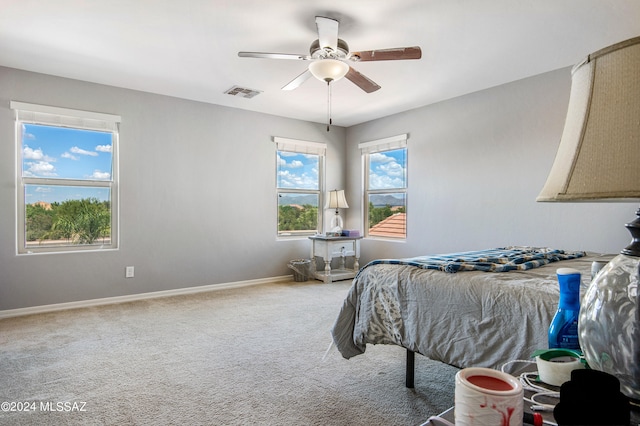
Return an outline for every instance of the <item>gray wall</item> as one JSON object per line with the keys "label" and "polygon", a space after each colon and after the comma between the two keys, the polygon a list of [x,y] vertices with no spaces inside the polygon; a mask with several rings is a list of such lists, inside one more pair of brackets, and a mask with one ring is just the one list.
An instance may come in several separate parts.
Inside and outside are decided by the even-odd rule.
{"label": "gray wall", "polygon": [[[358,194],[362,185],[360,153],[357,148],[358,143],[408,132],[408,237],[405,243],[365,240],[362,245],[363,261],[384,257],[398,257],[498,247],[508,245],[535,245],[566,249],[617,253],[629,243],[631,238],[623,224],[634,219],[638,205],[631,203],[536,203],[535,199],[544,184],[553,161],[562,132],[568,103],[570,84],[570,69],[566,68],[352,127],[347,129],[347,194]],[[348,228],[361,226],[362,200],[351,198],[346,220]]]}
{"label": "gray wall", "polygon": [[[287,260],[309,256],[308,240],[275,241],[275,153],[271,137],[276,136],[328,143],[327,188],[345,187],[350,208],[346,212],[346,228],[361,228],[361,159],[356,144],[408,132],[409,160],[408,238],[406,242],[363,240],[361,264],[378,257],[400,257],[511,245],[535,245],[616,253],[631,240],[623,224],[635,218],[636,203],[567,204],[534,202],[553,161],[563,126],[570,86],[570,69],[560,70],[345,129],[334,127],[328,134],[322,125],[0,67],[0,292],[0,310],[288,275]],[[13,115],[8,102],[12,100],[117,114],[123,117],[120,136],[120,221],[121,249],[112,252],[15,256],[15,152]],[[135,265],[136,278],[124,279],[124,267]]]}
{"label": "gray wall", "polygon": [[[288,275],[292,272],[286,267],[288,260],[309,256],[308,240],[276,241],[275,147],[271,137],[276,136],[327,143],[327,188],[339,187],[344,180],[344,149],[345,129],[334,126],[328,134],[324,125],[77,81],[0,67],[0,263],[0,310],[59,303]],[[16,256],[15,241],[15,162],[14,117],[9,107],[10,100],[116,114],[122,116],[120,135],[120,249],[116,251]],[[135,265],[135,279],[124,279],[124,267]]]}

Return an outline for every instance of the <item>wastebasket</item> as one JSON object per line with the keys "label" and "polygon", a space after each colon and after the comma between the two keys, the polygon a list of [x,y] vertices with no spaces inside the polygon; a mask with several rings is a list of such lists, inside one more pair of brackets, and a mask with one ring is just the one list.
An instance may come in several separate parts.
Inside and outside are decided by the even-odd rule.
{"label": "wastebasket", "polygon": [[294,281],[298,282],[302,282],[307,281],[310,274],[309,272],[310,260],[308,259],[297,259],[289,261],[288,267],[293,270],[293,275]]}

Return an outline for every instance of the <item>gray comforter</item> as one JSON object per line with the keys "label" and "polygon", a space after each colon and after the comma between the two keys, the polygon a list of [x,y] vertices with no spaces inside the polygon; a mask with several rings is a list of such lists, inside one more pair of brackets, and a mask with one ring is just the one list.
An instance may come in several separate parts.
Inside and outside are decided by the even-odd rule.
{"label": "gray comforter", "polygon": [[614,256],[589,253],[584,257],[556,262],[532,269],[496,273],[477,271],[450,273],[399,264],[375,264],[364,267],[355,279],[332,330],[333,341],[343,356],[348,359],[364,352],[367,344],[392,344],[401,346],[433,359],[462,368],[473,366],[497,368],[505,362],[514,359],[528,359],[535,350],[548,348],[547,331],[558,305],[559,293],[556,270],[561,267],[575,268],[582,272],[583,288],[590,282],[591,265],[594,260],[607,261]]}

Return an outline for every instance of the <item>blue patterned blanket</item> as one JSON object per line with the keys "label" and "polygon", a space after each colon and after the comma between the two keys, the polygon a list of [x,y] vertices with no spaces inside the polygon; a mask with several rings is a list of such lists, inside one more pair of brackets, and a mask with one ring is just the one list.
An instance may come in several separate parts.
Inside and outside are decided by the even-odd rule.
{"label": "blue patterned blanket", "polygon": [[369,262],[365,267],[376,264],[387,264],[410,265],[425,269],[432,269],[450,273],[464,271],[507,272],[513,270],[526,270],[538,267],[556,261],[579,258],[586,255],[584,251],[572,252],[557,249],[515,246],[476,251],[472,251],[448,254],[416,257],[401,259],[380,259]]}

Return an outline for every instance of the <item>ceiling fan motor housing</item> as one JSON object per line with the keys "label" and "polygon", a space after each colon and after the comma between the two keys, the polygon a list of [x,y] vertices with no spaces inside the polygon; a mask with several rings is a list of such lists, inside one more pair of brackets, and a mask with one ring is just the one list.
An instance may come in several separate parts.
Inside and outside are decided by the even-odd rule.
{"label": "ceiling fan motor housing", "polygon": [[313,59],[329,58],[338,59],[346,59],[349,52],[349,48],[347,43],[341,39],[337,39],[337,50],[334,50],[329,47],[320,48],[320,44],[318,38],[310,45],[310,54]]}

